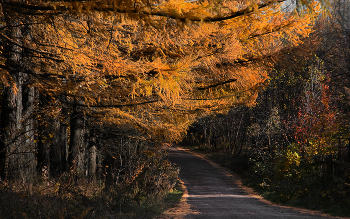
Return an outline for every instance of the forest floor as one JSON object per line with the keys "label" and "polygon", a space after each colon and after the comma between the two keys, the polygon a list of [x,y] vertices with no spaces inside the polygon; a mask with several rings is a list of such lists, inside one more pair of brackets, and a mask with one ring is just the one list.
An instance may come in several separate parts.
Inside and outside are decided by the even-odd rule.
{"label": "forest floor", "polygon": [[180,177],[185,188],[183,197],[179,203],[173,208],[169,209],[157,218],[175,218],[245,218],[307,218],[311,219],[316,218],[342,218],[340,217],[335,217],[316,211],[278,205],[264,199],[253,191],[253,189],[243,186],[239,177],[230,171],[207,159],[204,156],[179,147],[173,147],[169,149],[169,160],[180,165]]}

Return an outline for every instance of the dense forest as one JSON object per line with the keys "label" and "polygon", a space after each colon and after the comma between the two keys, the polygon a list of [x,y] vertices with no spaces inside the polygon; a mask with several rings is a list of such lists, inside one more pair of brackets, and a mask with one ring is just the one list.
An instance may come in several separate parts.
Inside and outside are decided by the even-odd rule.
{"label": "dense forest", "polygon": [[285,180],[285,175],[297,178],[312,168],[318,177],[337,177],[344,196],[349,193],[349,112],[350,84],[348,75],[350,48],[350,6],[346,0],[321,1],[251,0],[229,0],[225,1],[199,0],[190,1],[176,0],[162,1],[152,0],[98,1],[2,0],[0,4],[0,166],[0,218],[94,218],[123,217],[141,206],[149,208],[175,186],[179,168],[166,160],[167,143],[181,142],[229,154],[234,158],[247,158],[250,166],[267,166],[265,172],[276,169],[276,179],[260,172],[263,178],[275,181]]}

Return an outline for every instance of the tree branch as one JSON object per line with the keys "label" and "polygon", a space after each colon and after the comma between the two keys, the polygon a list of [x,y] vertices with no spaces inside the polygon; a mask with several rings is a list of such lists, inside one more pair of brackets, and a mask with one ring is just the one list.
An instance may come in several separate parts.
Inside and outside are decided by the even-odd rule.
{"label": "tree branch", "polygon": [[[218,22],[228,20],[252,13],[256,9],[262,9],[270,6],[277,3],[281,3],[287,0],[270,0],[265,3],[258,3],[256,8],[252,7],[247,7],[241,10],[234,12],[227,16],[209,17],[202,18],[196,17],[191,18],[177,15],[173,15],[168,13],[162,12],[146,11],[132,10],[118,9],[112,6],[103,7],[100,5],[94,5],[89,7],[84,5],[85,1],[81,1],[84,6],[80,9],[83,11],[88,10],[86,11],[91,11],[112,12],[126,14],[135,14],[155,16],[165,17],[184,22],[189,21],[214,22]],[[16,8],[21,8],[29,10],[32,10],[34,14],[38,13],[33,11],[45,11],[54,11],[57,13],[62,13],[66,12],[70,10],[67,6],[54,6],[34,5],[16,2],[10,2],[6,1],[1,4],[12,6]]]}
{"label": "tree branch", "polygon": [[215,84],[201,87],[197,87],[196,90],[204,90],[212,88],[223,85],[229,83],[237,81],[237,79],[229,79],[229,80]]}
{"label": "tree branch", "polygon": [[25,49],[34,53],[40,54],[44,57],[41,58],[46,58],[50,59],[54,61],[60,62],[64,62],[64,60],[63,59],[53,58],[55,57],[59,57],[55,54],[49,53],[48,52],[40,51],[24,46],[16,42],[7,36],[3,34],[0,31],[0,37],[4,38],[7,41],[11,44],[13,44],[23,49]]}
{"label": "tree branch", "polygon": [[[157,102],[159,102],[159,100],[153,100],[149,101],[135,103],[125,104],[119,104],[103,105],[104,104],[98,105],[90,105],[84,104],[76,103],[75,102],[76,106],[85,107],[102,108],[116,108],[129,107],[142,105],[149,104]],[[70,104],[72,105],[73,103],[72,102],[62,101],[63,103]]]}

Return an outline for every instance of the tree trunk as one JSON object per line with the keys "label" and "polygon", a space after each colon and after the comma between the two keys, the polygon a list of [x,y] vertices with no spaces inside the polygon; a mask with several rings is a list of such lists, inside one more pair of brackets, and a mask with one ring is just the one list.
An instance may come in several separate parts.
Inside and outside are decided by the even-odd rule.
{"label": "tree trunk", "polygon": [[78,176],[78,177],[82,177],[85,173],[86,168],[85,167],[85,162],[86,144],[86,140],[85,136],[87,132],[86,131],[85,117],[81,108],[75,104],[73,108],[73,111],[71,119],[70,127],[71,133],[70,137],[69,154],[69,165],[70,169],[74,169]]}
{"label": "tree trunk", "polygon": [[48,125],[52,122],[45,114],[45,109],[46,103],[50,101],[46,99],[50,98],[43,95],[44,94],[39,94],[39,110],[41,111],[39,124],[38,125],[38,139],[37,160],[37,166],[38,172],[47,176],[49,175],[50,165],[50,147],[49,134],[51,131],[51,125]]}
{"label": "tree trunk", "polygon": [[58,147],[60,148],[61,157],[60,155],[61,163],[61,168],[62,173],[68,170],[68,129],[69,125],[67,121],[68,119],[68,110],[64,105],[62,108],[62,118],[60,126],[60,139]]}
{"label": "tree trunk", "polygon": [[[53,118],[44,114],[41,115],[41,122],[39,126],[39,132],[38,155],[38,170],[42,172],[48,172],[44,174],[47,174],[53,177],[57,177],[67,170],[68,150],[68,134],[67,130],[68,126],[65,121],[67,117],[67,109],[64,107],[62,107],[60,116]],[[52,97],[41,94],[40,97],[40,108],[44,110],[47,105],[53,101]]]}
{"label": "tree trunk", "polygon": [[22,106],[21,104],[22,94],[20,82],[16,76],[16,80],[12,87],[5,87],[3,91],[3,104],[1,114],[1,142],[0,140],[2,154],[1,155],[2,164],[1,168],[2,172],[2,179],[7,179],[20,178],[19,173],[20,166],[20,162],[18,158],[19,154],[19,146],[21,142],[21,132],[22,128],[20,120],[22,116],[21,111]]}
{"label": "tree trunk", "polygon": [[35,142],[35,130],[34,111],[35,91],[34,87],[25,86],[23,89],[23,116],[24,128],[23,128],[25,133],[24,138],[24,144],[21,145],[24,147],[23,152],[23,162],[27,164],[27,169],[25,174],[27,175],[28,181],[32,182],[35,178],[36,174],[36,158],[35,154],[37,151],[37,146]]}
{"label": "tree trunk", "polygon": [[50,148],[50,175],[54,177],[56,177],[60,176],[63,172],[67,170],[68,141],[67,124],[65,124],[65,121],[67,117],[67,109],[63,106],[61,110],[61,114],[59,118],[54,118],[53,121]]}
{"label": "tree trunk", "polygon": [[98,160],[97,159],[97,151],[96,138],[94,130],[95,129],[91,129],[90,132],[89,140],[89,144],[88,161],[87,159],[88,165],[88,178],[90,182],[92,182],[96,181],[97,165]]}
{"label": "tree trunk", "polygon": [[51,133],[49,133],[50,141],[50,148],[49,152],[50,162],[50,166],[49,173],[50,171],[50,176],[56,177],[60,175],[61,174],[63,169],[62,164],[62,155],[63,155],[61,150],[61,124],[59,118],[54,118],[52,121]]}
{"label": "tree trunk", "polygon": [[[35,163],[34,148],[35,150],[34,142],[31,141],[33,136],[33,119],[31,116],[33,109],[34,92],[33,88],[27,88],[23,91],[23,83],[26,78],[28,78],[28,75],[22,72],[19,67],[23,65],[23,52],[20,45],[23,38],[19,25],[19,21],[12,16],[8,14],[6,10],[2,10],[5,16],[6,25],[12,27],[8,29],[7,34],[17,45],[11,42],[7,41],[4,47],[4,56],[6,57],[6,61],[5,65],[10,68],[9,72],[13,80],[10,86],[4,86],[3,95],[3,102],[1,114],[1,139],[0,144],[1,158],[1,179],[18,180],[24,183],[33,181],[33,176]],[[24,94],[26,98],[22,98]],[[25,107],[25,111],[23,110],[23,106]]]}

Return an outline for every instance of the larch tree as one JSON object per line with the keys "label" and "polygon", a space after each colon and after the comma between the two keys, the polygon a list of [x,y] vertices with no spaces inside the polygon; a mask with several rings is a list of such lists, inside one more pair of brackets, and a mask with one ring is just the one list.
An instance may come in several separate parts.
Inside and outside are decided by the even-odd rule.
{"label": "larch tree", "polygon": [[[58,163],[65,162],[83,172],[88,134],[87,129],[88,119],[97,123],[118,126],[130,125],[147,134],[147,138],[168,141],[180,140],[190,123],[200,116],[226,111],[234,106],[253,104],[259,91],[268,78],[268,70],[283,48],[298,45],[302,37],[306,37],[312,30],[313,23],[321,9],[320,1],[301,1],[298,10],[285,10],[281,7],[284,0],[242,1],[109,1],[21,1],[7,0],[0,3],[1,19],[0,34],[2,94],[0,153],[2,178],[24,179],[29,175],[34,176],[35,152],[39,149],[41,162],[56,157]],[[46,146],[44,136],[35,137],[36,132],[46,126],[34,123],[35,109],[46,109],[45,114],[57,118],[47,124],[49,138],[53,130],[61,142]],[[67,152],[67,118],[70,122],[70,135],[69,156]],[[67,168],[62,164],[61,172]],[[52,123],[59,124],[54,129]],[[48,148],[55,151],[47,153]]]}

